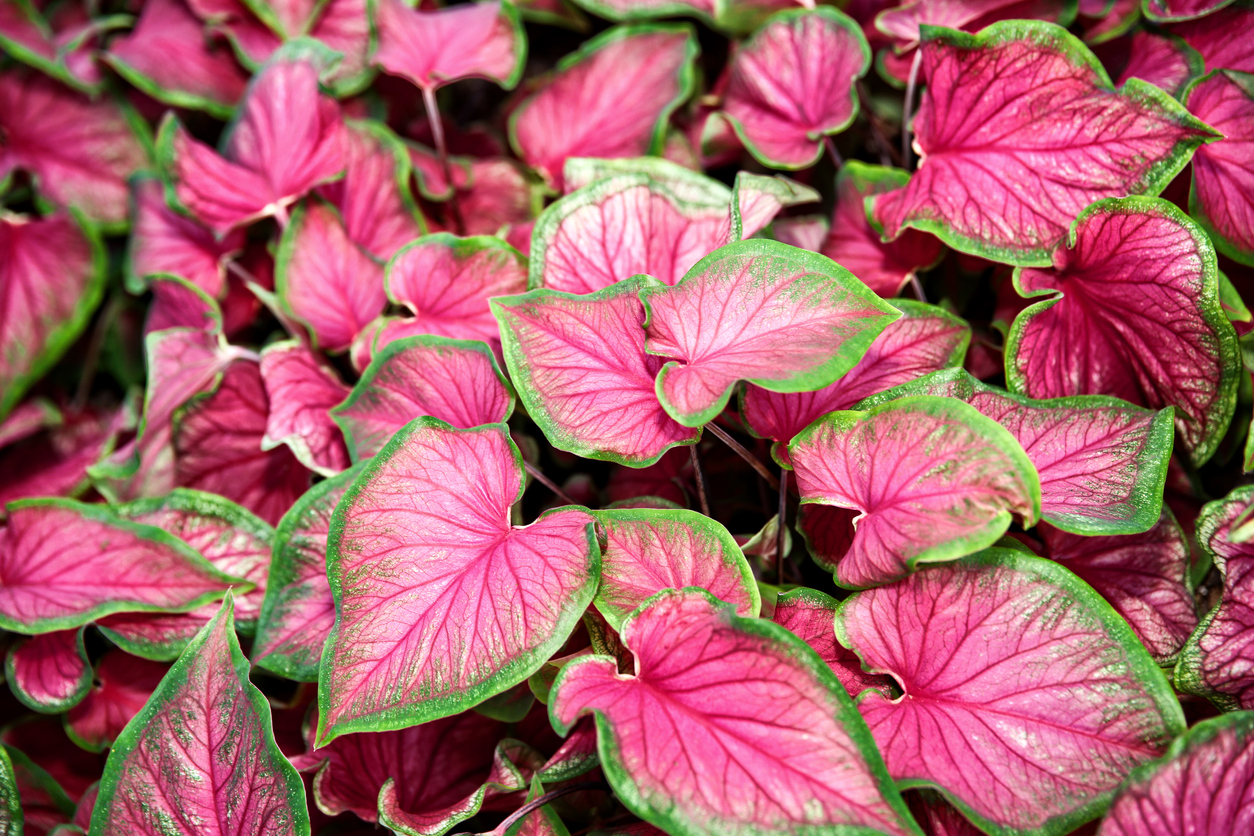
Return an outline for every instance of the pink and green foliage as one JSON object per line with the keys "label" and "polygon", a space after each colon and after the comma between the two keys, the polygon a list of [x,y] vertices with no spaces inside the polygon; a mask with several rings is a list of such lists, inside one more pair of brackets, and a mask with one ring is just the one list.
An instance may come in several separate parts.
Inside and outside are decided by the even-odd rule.
{"label": "pink and green foliage", "polygon": [[1204,57],[1206,70],[1227,69],[1254,73],[1254,48],[1248,36],[1254,31],[1254,11],[1244,4],[1231,5],[1219,12],[1191,21],[1171,26],[1170,30],[1181,37]]}
{"label": "pink and green foliage", "polygon": [[271,710],[263,694],[248,681],[248,660],[242,655],[233,627],[230,595],[215,617],[188,646],[145,705],[113,744],[90,822],[92,834],[162,834],[172,829],[188,834],[211,834],[226,831],[243,834],[309,834],[309,821],[301,778],[277,747],[271,727]]}
{"label": "pink and green foliage", "polygon": [[261,448],[266,451],[285,444],[303,465],[323,476],[332,476],[348,467],[349,458],[344,439],[330,412],[349,392],[334,370],[323,364],[310,349],[296,341],[272,344],[261,353],[260,370],[270,408]]}
{"label": "pink and green foliage", "polygon": [[129,289],[139,293],[147,284],[150,276],[157,274],[167,274],[179,276],[215,299],[221,299],[227,292],[226,268],[227,260],[243,248],[244,236],[239,230],[219,239],[207,228],[195,221],[176,212],[167,205],[161,183],[154,178],[139,177],[132,183],[132,224],[127,281]]}
{"label": "pink and green foliage", "polygon": [[1144,0],[1143,7],[1146,17],[1157,22],[1168,22],[1194,19],[1203,17],[1223,7],[1231,4],[1234,0]]}
{"label": "pink and green foliage", "polygon": [[[1127,64],[1117,82],[1120,87],[1130,78],[1139,78],[1159,87],[1177,98],[1181,98],[1189,84],[1203,73],[1204,61],[1199,53],[1181,39],[1142,30],[1132,36]],[[1201,120],[1215,127],[1214,122],[1191,107],[1191,112]]]}
{"label": "pink and green foliage", "polygon": [[831,669],[852,698],[856,698],[863,690],[870,689],[888,693],[891,687],[891,680],[883,674],[864,672],[858,655],[838,642],[834,624],[840,602],[821,592],[803,587],[781,593],[777,598],[772,620],[805,641]]}
{"label": "pink and green foliage", "polygon": [[1037,398],[1090,394],[1112,395],[1152,409],[1175,406],[1177,429],[1194,463],[1205,462],[1214,452],[1231,419],[1240,369],[1235,332],[1220,306],[1213,249],[1202,230],[1171,204],[1151,197],[1102,200],[1086,208],[1075,221],[1066,244],[1055,251],[1051,268],[1019,268],[1014,275],[1015,287],[1023,297],[1052,296],[1027,308],[1016,317],[1006,341],[1006,370],[1009,389]]}
{"label": "pink and green foliage", "polygon": [[842,603],[835,627],[841,642],[856,651],[867,668],[892,675],[906,698],[894,698],[869,689],[857,703],[898,786],[934,786],[986,832],[1065,833],[1101,813],[1117,786],[1136,767],[1157,759],[1185,727],[1183,714],[1165,677],[1129,628],[1099,596],[1060,565],[1013,550],[992,549],[982,555],[948,565],[927,568],[897,583],[858,593]]}
{"label": "pink and green foliage", "polygon": [[1115,799],[1105,820],[1098,831],[1099,836],[1182,836],[1189,833],[1241,833],[1254,827],[1254,795],[1251,790],[1254,773],[1254,714],[1239,712],[1203,721],[1175,740],[1161,762],[1138,768]]}
{"label": "pink and green foliage", "polygon": [[1224,134],[1224,139],[1200,149],[1195,153],[1192,166],[1193,176],[1189,207],[1191,213],[1206,230],[1217,249],[1229,257],[1247,264],[1254,262],[1254,177],[1251,173],[1254,159],[1254,77],[1247,73],[1222,69],[1208,75],[1190,87],[1186,102],[1192,113]]}
{"label": "pink and green foliage", "polygon": [[514,87],[521,76],[526,50],[518,12],[508,0],[479,2],[435,10],[413,9],[403,0],[382,0],[378,5],[379,44],[374,60],[385,72],[405,78],[425,91],[432,91],[445,84],[465,78],[483,78],[498,82],[508,89]]}
{"label": "pink and green foliage", "polygon": [[66,713],[64,722],[67,734],[81,747],[90,751],[101,751],[111,746],[133,717],[142,709],[169,669],[169,665],[136,657],[114,648],[99,659],[90,673],[91,679],[90,689],[81,701]]}
{"label": "pink and green foliage", "polygon": [[840,550],[831,561],[837,583],[855,589],[900,579],[923,563],[954,560],[994,544],[1016,518],[1028,527],[1037,521],[1042,502],[1036,469],[1009,432],[968,405],[952,399],[916,395],[864,411],[833,412],[809,426],[792,440],[789,450],[803,504],[816,503],[842,509],[834,534]]}
{"label": "pink and green foliage", "polygon": [[671,832],[690,834],[815,832],[836,833],[860,826],[887,834],[914,833],[905,809],[840,682],[804,642],[768,621],[740,618],[700,589],[664,591],[653,597],[623,623],[623,641],[636,657],[635,675],[620,675],[613,658],[596,655],[575,660],[562,669],[554,689],[549,713],[556,728],[566,732],[585,712],[596,715],[600,759],[607,778],[628,808],[643,819]]}
{"label": "pink and green foliage", "polygon": [[732,62],[722,110],[740,138],[758,161],[769,167],[790,169],[809,168],[821,157],[823,137],[845,130],[857,115],[858,99],[853,86],[870,68],[871,51],[856,22],[830,6],[811,9],[796,9],[776,14],[743,45]]}
{"label": "pink and green foliage", "polygon": [[21,640],[9,649],[5,662],[5,676],[14,695],[27,706],[42,713],[60,713],[73,707],[84,698],[92,684],[92,668],[88,661],[81,628],[44,633]]}
{"label": "pink and green foliage", "polygon": [[363,470],[336,508],[327,547],[329,580],[336,602],[337,620],[322,657],[318,743],[323,744],[348,731],[395,729],[457,713],[526,679],[562,645],[595,592],[599,555],[590,514],[576,507],[547,513],[529,527],[510,526],[508,508],[523,495],[522,457],[501,424],[459,431],[436,419],[423,416],[406,425]]}
{"label": "pink and green foliage", "polygon": [[[975,36],[926,26],[921,49],[923,73],[928,84],[912,126],[921,159],[919,169],[904,187],[873,198],[872,218],[890,240],[909,227],[931,231],[955,249],[1016,264],[1044,263],[1088,204],[1103,197],[1157,193],[1186,165],[1191,151],[1215,135],[1166,93],[1135,78],[1117,91],[1089,50],[1058,26],[1037,22],[1009,21],[992,25]],[[1055,172],[1047,181],[1037,177],[1042,166]]]}

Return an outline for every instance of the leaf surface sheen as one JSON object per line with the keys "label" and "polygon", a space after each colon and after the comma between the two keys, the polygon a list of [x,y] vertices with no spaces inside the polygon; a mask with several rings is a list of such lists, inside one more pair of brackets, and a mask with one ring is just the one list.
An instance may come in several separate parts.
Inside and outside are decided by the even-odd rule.
{"label": "leaf surface sheen", "polygon": [[1101,813],[1117,786],[1135,767],[1155,760],[1185,727],[1183,714],[1164,676],[1124,622],[1093,591],[1055,563],[1011,550],[992,549],[966,561],[928,568],[894,584],[858,593],[842,603],[836,624],[839,640],[856,651],[867,668],[892,674],[905,693],[897,700],[873,691],[864,692],[858,704],[898,786],[935,785],[984,831],[1002,833],[1065,833]]}
{"label": "leaf surface sheen", "polygon": [[432,91],[448,83],[465,78],[483,78],[497,82],[508,89],[514,87],[521,75],[526,52],[526,44],[518,14],[511,4],[499,2],[479,2],[431,10],[410,8],[403,0],[380,0],[378,7],[379,46],[374,61],[388,73],[406,78],[422,89]]}
{"label": "leaf surface sheen", "polygon": [[699,589],[660,592],[624,622],[623,640],[636,657],[635,675],[620,675],[612,657],[592,656],[569,662],[559,675],[550,704],[550,716],[556,728],[567,731],[582,714],[596,714],[601,764],[615,791],[632,812],[667,831],[694,834],[841,833],[860,825],[888,835],[911,833],[900,798],[883,774],[879,759],[843,688],[824,663],[800,640],[771,622],[739,618]]}
{"label": "leaf surface sheen", "polygon": [[1035,21],[1008,21],[990,26],[977,35],[924,27],[923,74],[928,83],[912,126],[922,162],[905,187],[872,198],[870,215],[889,240],[910,226],[932,232],[957,250],[1016,264],[1044,264],[1084,208],[1099,198],[1158,193],[1185,166],[1191,151],[1215,135],[1164,92],[1136,78],[1117,91],[1090,52],[1060,27]]}
{"label": "leaf surface sheen", "polygon": [[327,547],[329,580],[336,599],[337,620],[321,659],[318,742],[323,744],[348,731],[393,729],[454,714],[523,681],[562,645],[595,592],[599,558],[590,515],[580,507],[552,510],[527,527],[511,527],[508,511],[524,490],[521,457],[502,424],[458,431],[431,417],[421,417],[402,428],[362,472],[336,508]]}
{"label": "leaf surface sheen", "polygon": [[260,370],[270,408],[261,448],[267,451],[281,445],[287,445],[302,464],[323,476],[331,476],[345,469],[350,463],[342,432],[331,417],[330,409],[342,401],[350,390],[330,367],[322,364],[311,350],[294,340],[270,345],[261,353]]}
{"label": "leaf surface sheen", "polygon": [[841,645],[836,636],[834,624],[839,602],[824,593],[803,587],[780,593],[771,619],[805,641],[829,667],[853,699],[867,688],[888,693],[892,682],[886,675],[864,672],[858,655]]}
{"label": "leaf surface sheen", "polygon": [[1254,263],[1254,75],[1228,70],[1210,74],[1191,87],[1186,102],[1192,113],[1224,134],[1223,140],[1198,149],[1192,163],[1193,179],[1190,194],[1190,213],[1206,229],[1217,249],[1232,258],[1246,264]]}
{"label": "leaf surface sheen", "polygon": [[112,745],[128,723],[144,706],[167,672],[169,665],[136,657],[116,648],[106,652],[97,662],[92,675],[94,682],[82,702],[70,709],[64,719],[67,734],[80,746],[91,751],[100,751]]}
{"label": "leaf surface sheen", "polygon": [[42,713],[59,713],[67,710],[81,701],[92,685],[92,668],[88,661],[83,643],[81,630],[71,629],[39,634],[23,640],[9,649],[5,663],[5,675],[15,696],[28,707]]}

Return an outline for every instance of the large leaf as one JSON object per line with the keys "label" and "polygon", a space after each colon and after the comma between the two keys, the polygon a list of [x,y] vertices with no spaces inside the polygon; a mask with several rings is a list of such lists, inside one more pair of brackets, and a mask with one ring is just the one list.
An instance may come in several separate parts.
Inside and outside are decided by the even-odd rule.
{"label": "large leaf", "polygon": [[1230,257],[1247,264],[1254,264],[1254,177],[1254,77],[1247,73],[1225,70],[1212,73],[1194,84],[1187,95],[1186,102],[1191,112],[1224,134],[1223,140],[1198,149],[1192,164],[1193,177],[1189,206],[1191,215],[1206,229],[1217,249]]}
{"label": "large leaf", "polygon": [[906,300],[897,300],[893,302],[903,316],[888,324],[853,368],[829,386],[812,392],[776,393],[751,384],[743,388],[740,402],[741,414],[753,434],[776,441],[772,452],[777,461],[786,462],[788,442],[815,419],[831,411],[849,409],[865,398],[938,370],[960,365],[970,339],[970,327],[963,321],[939,308]]}
{"label": "large leaf", "polygon": [[394,729],[454,714],[525,680],[562,645],[593,597],[600,560],[590,515],[579,507],[548,512],[528,527],[513,528],[508,512],[524,491],[522,459],[503,424],[458,431],[431,417],[422,417],[405,426],[365,468],[336,508],[327,547],[329,579],[336,603],[337,621],[324,651],[320,675],[318,740],[321,745],[348,731]]}
{"label": "large leaf", "polygon": [[249,663],[241,652],[233,628],[229,595],[219,612],[190,645],[163,680],[141,712],[127,726],[112,748],[92,816],[90,832],[99,836],[155,836],[172,832],[206,836],[227,832],[244,836],[307,836],[310,831],[303,786],[298,774],[278,749],[271,728],[271,710],[263,694],[249,682]]}
{"label": "large leaf", "polygon": [[252,655],[255,665],[290,679],[313,682],[317,680],[319,663],[324,643],[335,621],[335,604],[327,578],[326,549],[333,511],[361,468],[353,468],[316,484],[297,501],[278,524],[275,534],[266,593],[258,621]]}
{"label": "large leaf", "polygon": [[1053,268],[1020,268],[1014,275],[1016,289],[1026,297],[1056,294],[1023,310],[1015,319],[1006,342],[1006,371],[1009,388],[1036,398],[1089,394],[1113,395],[1152,409],[1175,406],[1177,428],[1196,465],[1206,461],[1215,451],[1231,420],[1240,368],[1235,332],[1219,304],[1217,271],[1212,248],[1204,233],[1185,215],[1168,202],[1148,197],[1103,200],[1086,209],[1075,222],[1066,245],[1055,252]]}
{"label": "large leaf", "polygon": [[44,713],[61,713],[79,703],[87,693],[92,684],[92,668],[88,661],[83,641],[82,628],[45,633],[22,640],[9,649],[5,662],[5,676],[14,695],[29,708]]}
{"label": "large leaf", "polygon": [[108,613],[144,611],[186,611],[218,598],[236,579],[219,571],[185,543],[159,529],[121,520],[102,506],[56,499],[35,499],[10,504],[8,524],[0,534],[0,627],[24,633],[40,633],[77,627]]}
{"label": "large leaf", "polygon": [[870,68],[871,52],[858,24],[837,9],[827,6],[810,9],[795,9],[775,14],[735,52],[722,110],[747,148],[765,166],[798,170],[812,165],[822,156],[822,137],[847,129],[857,115],[858,100],[854,85]]}
{"label": "large leaf", "polygon": [[378,7],[379,45],[373,60],[388,73],[404,77],[426,91],[432,91],[445,84],[465,78],[485,78],[496,82],[511,90],[521,77],[526,54],[526,41],[517,9],[507,0],[492,0],[429,10],[412,8],[403,0],[380,0]]}
{"label": "large leaf", "polygon": [[60,358],[82,331],[102,295],[105,279],[105,259],[100,239],[90,228],[81,227],[71,215],[63,212],[40,220],[7,213],[0,214],[0,418],[19,402],[27,389]]}
{"label": "large leaf", "polygon": [[1037,473],[1021,447],[1005,429],[966,404],[950,399],[922,396],[901,399],[861,412],[834,412],[815,422],[794,438],[789,448],[803,504],[817,503],[842,509],[844,534],[834,570],[838,584],[857,588],[888,582],[905,576],[921,563],[953,560],[991,545],[1004,534],[1014,517],[1031,527],[1039,516],[1041,499]]}
{"label": "large leaf", "polygon": [[244,247],[244,236],[240,230],[219,239],[207,228],[192,219],[177,213],[167,206],[163,188],[158,180],[148,177],[137,177],[132,184],[133,216],[132,232],[128,244],[128,267],[126,279],[128,289],[137,293],[147,286],[149,277],[156,274],[170,274],[183,278],[213,298],[220,299],[226,294],[226,260]]}
{"label": "large leaf", "polygon": [[994,549],[962,562],[925,569],[895,584],[859,593],[843,602],[835,625],[840,641],[858,652],[866,668],[891,674],[905,693],[898,699],[870,690],[861,695],[859,706],[899,786],[934,786],[987,833],[1064,834],[1101,813],[1116,788],[1133,768],[1156,759],[1185,727],[1182,710],[1164,676],[1126,624],[1094,591],[1056,563],[1011,550]]}
{"label": "large leaf", "polygon": [[634,675],[619,674],[616,659],[604,656],[581,657],[567,664],[558,677],[549,709],[554,726],[566,733],[584,713],[596,715],[601,766],[621,801],[636,815],[670,832],[689,834],[834,834],[867,830],[888,834],[917,833],[842,685],[807,645],[786,630],[767,621],[741,618],[699,589],[661,591],[626,620],[621,636],[637,660]]}
{"label": "large leaf", "polygon": [[686,510],[615,509],[597,512],[596,516],[605,540],[601,558],[601,581],[593,603],[613,628],[619,629],[627,616],[654,594],[665,589],[702,588],[718,599],[734,606],[738,614],[755,618],[761,605],[759,592],[748,562],[732,537],[722,525],[701,514]]}
{"label": "large leaf", "polygon": [[1192,150],[1215,135],[1165,92],[1136,78],[1117,91],[1096,59],[1079,41],[1054,24],[1006,20],[973,35],[924,26],[921,63],[927,83],[913,127],[922,162],[905,187],[874,197],[871,215],[888,239],[895,238],[908,226],[932,232],[958,250],[1018,264],[1047,264],[1052,251],[1066,236],[1069,225],[1091,201],[1106,197],[1158,193],[1187,163]]}
{"label": "large leaf", "polygon": [[862,669],[861,661],[855,653],[841,645],[836,636],[834,624],[839,602],[824,593],[811,589],[800,587],[779,594],[772,617],[774,622],[784,627],[807,643],[831,669],[851,697],[856,698],[864,689],[871,688],[886,692],[890,691],[890,679],[882,674],[868,673]]}
{"label": "large leaf", "polygon": [[270,345],[261,353],[260,370],[270,407],[261,448],[266,451],[281,445],[288,446],[302,464],[324,476],[331,476],[345,469],[350,462],[344,439],[330,412],[350,391],[331,368],[322,364],[311,350],[294,340]]}
{"label": "large leaf", "polygon": [[654,382],[663,362],[645,353],[645,311],[636,293],[643,288],[661,285],[656,280],[643,276],[621,282],[594,294],[582,296],[543,289],[515,297],[494,299],[492,303],[500,328],[504,358],[525,409],[555,447],[583,457],[608,460],[635,467],[652,465],[672,446],[696,443],[701,431],[686,428],[671,418],[657,401]]}
{"label": "large leaf", "polygon": [[1176,740],[1160,762],[1137,768],[1112,803],[1098,832],[1098,836],[1183,836],[1190,833],[1239,834],[1254,827],[1254,713],[1240,712],[1202,721]]}
{"label": "large leaf", "polygon": [[144,706],[168,670],[168,665],[136,657],[117,649],[105,653],[97,662],[91,674],[91,689],[80,703],[69,711],[64,718],[66,732],[77,745],[90,751],[101,751],[111,745],[129,722]]}
{"label": "large leaf", "polygon": [[351,392],[330,412],[348,444],[348,449],[354,461],[374,456],[398,430],[415,418],[426,415],[440,419],[454,427],[466,429],[486,424],[505,422],[513,411],[514,395],[512,387],[501,372],[491,351],[485,343],[454,340],[429,335],[401,339],[390,343],[377,353]]}
{"label": "large leaf", "polygon": [[697,263],[675,287],[643,287],[639,294],[646,308],[646,352],[673,359],[663,366],[656,379],[657,398],[673,419],[686,426],[699,427],[715,417],[726,405],[734,385],[740,378],[776,392],[807,391],[826,387],[854,366],[884,327],[901,315],[846,270],[823,256],[767,240],[751,240],[729,244]]}
{"label": "large leaf", "polygon": [[689,26],[654,24],[613,28],[589,40],[559,63],[557,73],[543,88],[522,102],[510,117],[510,142],[521,158],[560,190],[564,163],[569,157],[636,157],[662,149],[667,121],[672,111],[690,95],[694,81],[694,64],[698,49],[695,33]]}

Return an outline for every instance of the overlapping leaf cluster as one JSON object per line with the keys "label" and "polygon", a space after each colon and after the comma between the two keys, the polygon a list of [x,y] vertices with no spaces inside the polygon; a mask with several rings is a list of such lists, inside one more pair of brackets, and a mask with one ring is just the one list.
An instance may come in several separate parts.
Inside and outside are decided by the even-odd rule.
{"label": "overlapping leaf cluster", "polygon": [[823,5],[775,0],[505,0],[447,5],[403,0],[0,0],[0,617],[8,687],[0,736],[0,833],[77,834],[523,834],[1239,834],[1254,831],[1254,470],[1248,294],[1254,290],[1254,15],[1247,2],[884,0]]}

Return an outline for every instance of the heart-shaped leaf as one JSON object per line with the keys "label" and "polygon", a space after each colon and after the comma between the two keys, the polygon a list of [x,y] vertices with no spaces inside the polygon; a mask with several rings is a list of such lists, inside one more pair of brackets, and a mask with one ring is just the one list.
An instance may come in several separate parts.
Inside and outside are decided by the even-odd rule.
{"label": "heart-shaped leaf", "polygon": [[26,706],[37,712],[55,714],[63,712],[80,703],[92,685],[92,671],[83,642],[82,628],[44,633],[22,640],[9,649],[5,662],[5,676],[14,695]]}
{"label": "heart-shaped leaf", "polygon": [[348,467],[349,459],[344,439],[330,412],[350,391],[333,370],[319,362],[315,354],[296,340],[269,345],[261,354],[260,369],[270,407],[261,448],[266,451],[285,444],[303,465],[324,476],[332,476]]}
{"label": "heart-shaped leaf", "polygon": [[504,423],[513,411],[515,394],[486,344],[431,336],[408,337],[390,343],[374,355],[369,366],[351,392],[331,413],[343,434],[354,462],[375,455],[398,430],[418,416],[429,415],[458,428],[466,429],[486,424]]}
{"label": "heart-shaped leaf", "polygon": [[507,0],[493,0],[430,10],[412,8],[402,0],[381,0],[378,6],[379,45],[373,60],[388,73],[406,78],[425,91],[432,91],[445,84],[465,78],[484,78],[496,82],[511,90],[521,77],[526,54],[526,40],[517,9]]}
{"label": "heart-shaped leaf", "polygon": [[1002,536],[1015,516],[1029,527],[1038,519],[1041,499],[1037,473],[1021,447],[1005,429],[966,404],[951,399],[920,396],[893,401],[863,412],[833,412],[810,425],[788,445],[803,504],[818,503],[843,509],[848,531],[834,570],[837,583],[857,589],[905,577],[922,563],[953,560],[989,546]]}
{"label": "heart-shaped leaf", "polygon": [[555,76],[540,90],[522,102],[509,118],[510,142],[520,157],[559,189],[562,185],[562,171],[565,160],[572,157],[638,157],[662,149],[668,117],[692,92],[698,44],[690,26],[669,24],[615,27],[591,39],[561,61]]}
{"label": "heart-shaped leaf", "polygon": [[810,167],[822,156],[822,137],[845,130],[857,115],[858,99],[853,86],[871,67],[871,51],[857,23],[834,7],[787,10],[774,15],[735,52],[722,110],[746,147],[760,163],[775,168],[798,169]]}
{"label": "heart-shaped leaf", "polygon": [[102,751],[112,745],[130,721],[144,706],[161,681],[168,669],[168,665],[136,657],[115,649],[106,652],[98,661],[90,676],[92,681],[90,690],[82,701],[68,712],[64,720],[66,732],[78,746],[94,752]]}
{"label": "heart-shaped leaf", "polygon": [[784,627],[807,643],[831,669],[851,697],[855,697],[869,687],[887,694],[891,689],[891,680],[883,675],[864,672],[858,655],[840,644],[836,637],[834,624],[839,602],[824,593],[811,589],[800,587],[779,594],[771,620]]}
{"label": "heart-shaped leaf", "polygon": [[1203,720],[1177,739],[1160,762],[1137,768],[1113,802],[1097,832],[1099,836],[1173,836],[1194,831],[1238,834],[1253,826],[1254,795],[1250,789],[1254,781],[1254,716],[1247,711]]}
{"label": "heart-shaped leaf", "polygon": [[121,520],[103,506],[58,499],[35,499],[10,503],[8,523],[0,535],[0,628],[26,633],[41,633],[78,627],[108,613],[147,611],[187,611],[220,597],[231,584],[243,582],[221,572],[182,541],[157,528]]}
{"label": "heart-shaped leaf", "polygon": [[126,281],[128,290],[138,294],[146,287],[148,277],[157,274],[172,274],[185,279],[215,299],[221,299],[226,293],[226,260],[244,247],[244,237],[242,231],[235,231],[218,240],[209,229],[192,219],[179,214],[167,206],[162,185],[158,180],[148,177],[137,177],[132,186],[133,214],[132,234],[129,243]]}
{"label": "heart-shaped leaf", "polygon": [[812,392],[776,393],[751,384],[743,389],[740,401],[741,416],[754,434],[776,441],[771,453],[779,463],[787,463],[787,443],[814,420],[831,411],[849,409],[865,398],[935,371],[962,364],[970,338],[970,327],[963,321],[939,308],[907,300],[895,300],[894,305],[902,312],[902,317],[888,324],[853,368],[829,386]]}
{"label": "heart-shaped leaf", "polygon": [[748,562],[732,537],[722,525],[699,513],[685,510],[614,509],[595,513],[605,540],[601,558],[601,581],[593,603],[613,628],[619,629],[627,616],[651,596],[665,589],[702,588],[718,599],[734,606],[738,614],[756,618],[761,604],[759,592]]}
{"label": "heart-shaped leaf", "polygon": [[[928,84],[912,126],[922,162],[906,186],[873,198],[870,215],[890,240],[909,226],[932,232],[955,249],[1015,264],[1043,264],[1065,236],[1072,221],[1095,199],[1157,193],[1186,165],[1192,150],[1215,135],[1161,89],[1135,78],[1116,91],[1099,63],[1078,40],[1056,25],[1032,21],[1005,21],[974,35],[923,26],[922,69]],[[1038,176],[1045,167],[1054,174],[1046,180]]]}
{"label": "heart-shaped leaf", "polygon": [[1254,72],[1254,46],[1248,37],[1254,30],[1254,11],[1242,4],[1234,5],[1196,20],[1171,26],[1169,31],[1180,36],[1203,56],[1206,70],[1229,69],[1245,72]]}
{"label": "heart-shaped leaf", "polygon": [[322,649],[335,621],[335,604],[327,578],[326,549],[332,514],[337,504],[360,471],[359,466],[314,484],[287,512],[276,528],[265,598],[259,615],[252,655],[257,666],[297,681],[316,682]]}
{"label": "heart-shaped leaf", "polygon": [[646,352],[673,359],[661,368],[655,383],[658,400],[674,419],[685,426],[698,427],[713,419],[726,405],[734,385],[740,378],[776,392],[808,391],[828,386],[857,363],[883,328],[901,315],[843,268],[822,256],[762,238],[729,244],[698,262],[675,287],[644,287],[638,292],[647,310]]}
{"label": "heart-shaped leaf", "polygon": [[1176,425],[1196,465],[1212,456],[1231,420],[1240,368],[1235,332],[1220,306],[1214,252],[1204,233],[1185,215],[1166,201],[1148,198],[1102,200],[1086,209],[1075,222],[1066,245],[1055,252],[1053,268],[1021,268],[1014,274],[1015,287],[1022,296],[1057,295],[1028,307],[1014,319],[1006,344],[1006,375],[1010,389],[1039,399],[1084,394],[1113,395],[1152,409],[1176,406]]}
{"label": "heart-shaped leaf", "polygon": [[90,832],[102,836],[133,834],[156,836],[171,830],[189,834],[212,834],[227,829],[242,836],[304,836],[310,829],[301,777],[278,749],[271,728],[271,711],[264,695],[249,682],[249,663],[241,652],[233,628],[229,595],[219,612],[190,645],[162,681],[142,711],[131,720],[112,748],[92,815]]}
{"label": "heart-shaped leaf", "polygon": [[1254,200],[1251,196],[1254,179],[1251,174],[1251,162],[1254,156],[1254,75],[1224,69],[1206,76],[1191,87],[1186,99],[1190,112],[1213,126],[1225,136],[1222,140],[1198,149],[1193,160],[1193,178],[1189,204],[1190,214],[1205,228],[1216,247],[1227,256],[1247,264],[1254,264]]}
{"label": "heart-shaped leaf", "polygon": [[549,715],[558,731],[567,732],[584,713],[596,715],[601,764],[620,799],[634,814],[671,832],[691,834],[811,832],[829,834],[865,829],[887,834],[913,833],[902,800],[883,771],[880,759],[840,682],[804,642],[769,621],[740,618],[700,589],[661,591],[626,620],[621,636],[636,658],[635,675],[622,675],[613,657],[587,656],[569,662],[558,676]]}
{"label": "heart-shaped leaf", "polygon": [[100,238],[89,228],[80,226],[74,217],[62,212],[40,220],[6,213],[0,216],[0,313],[0,418],[19,402],[26,390],[60,358],[82,331],[102,295],[105,278],[105,260]]}
{"label": "heart-shaped leaf", "polygon": [[509,524],[509,510],[523,492],[523,461],[503,424],[459,431],[436,419],[423,416],[404,427],[365,468],[336,508],[327,547],[328,575],[336,603],[337,621],[324,651],[319,679],[319,744],[351,731],[396,729],[454,714],[525,680],[562,645],[594,595],[600,558],[590,515],[582,508],[549,511],[530,526],[516,529]]}
{"label": "heart-shaped leaf", "polygon": [[527,265],[524,257],[501,239],[490,236],[458,237],[445,232],[421,238],[400,250],[386,266],[386,295],[394,304],[405,305],[415,316],[403,321],[410,329],[408,334],[427,333],[452,339],[494,341],[498,339],[498,328],[488,303],[490,297],[521,293],[526,287]]}
{"label": "heart-shaped leaf", "polygon": [[1133,768],[1156,759],[1185,727],[1182,711],[1164,676],[1126,624],[1094,591],[1057,563],[1007,549],[994,549],[957,563],[928,568],[891,585],[858,593],[842,602],[835,627],[840,641],[857,652],[866,668],[891,674],[905,693],[898,699],[873,691],[865,691],[857,703],[899,786],[935,786],[985,832],[1063,834],[1101,813],[1116,788]]}
{"label": "heart-shaped leaf", "polygon": [[655,463],[672,446],[696,443],[701,432],[683,427],[668,415],[655,396],[655,380],[663,361],[645,353],[645,311],[637,294],[641,289],[661,284],[646,275],[614,284],[597,293],[583,296],[542,289],[516,297],[492,299],[492,308],[499,323],[505,361],[525,409],[555,447],[584,457],[613,461],[640,468]]}

